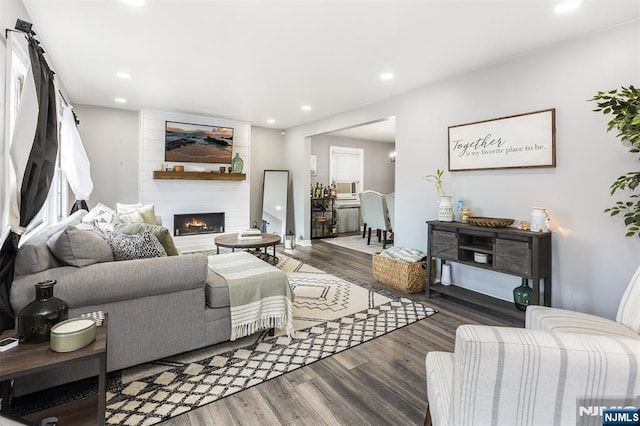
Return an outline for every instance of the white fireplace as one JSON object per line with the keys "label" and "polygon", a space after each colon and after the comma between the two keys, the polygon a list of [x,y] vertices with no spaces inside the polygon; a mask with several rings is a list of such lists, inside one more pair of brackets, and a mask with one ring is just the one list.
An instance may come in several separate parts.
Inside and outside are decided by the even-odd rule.
{"label": "white fireplace", "polygon": [[[154,203],[155,213],[162,217],[163,226],[174,232],[174,240],[177,248],[183,252],[214,249],[213,239],[222,233],[202,233],[183,235],[175,235],[175,225],[174,215],[195,214],[204,214],[214,212],[224,213],[224,222],[223,233],[234,233],[250,227],[250,138],[251,128],[249,123],[209,117],[158,111],[141,111],[140,176],[140,201],[144,204]],[[165,128],[165,121],[172,121],[234,128],[233,155],[237,152],[244,161],[243,173],[248,176],[245,181],[210,180],[167,180],[153,179],[153,170],[159,170],[163,163],[168,166],[183,165],[186,171],[217,171],[224,164],[184,163],[170,163],[164,160]]]}

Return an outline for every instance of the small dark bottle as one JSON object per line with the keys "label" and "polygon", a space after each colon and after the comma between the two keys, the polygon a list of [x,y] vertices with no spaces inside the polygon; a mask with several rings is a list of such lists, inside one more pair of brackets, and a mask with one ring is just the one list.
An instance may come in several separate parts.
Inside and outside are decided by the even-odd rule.
{"label": "small dark bottle", "polygon": [[18,317],[18,336],[21,343],[41,343],[49,340],[51,327],[56,324],[68,318],[68,305],[65,301],[53,296],[53,288],[57,280],[48,280],[35,284],[36,294],[36,298],[19,312]]}

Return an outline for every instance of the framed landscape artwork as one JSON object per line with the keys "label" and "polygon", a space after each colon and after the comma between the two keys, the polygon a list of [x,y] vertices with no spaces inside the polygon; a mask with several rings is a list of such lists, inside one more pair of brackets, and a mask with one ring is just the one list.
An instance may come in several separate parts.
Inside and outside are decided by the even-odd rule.
{"label": "framed landscape artwork", "polygon": [[555,144],[555,108],[488,120],[452,126],[448,127],[448,143],[449,171],[513,168],[546,167],[556,167]]}
{"label": "framed landscape artwork", "polygon": [[229,127],[216,126],[166,121],[165,126],[165,161],[178,162],[213,163],[229,164],[232,160],[232,152],[234,129]]}

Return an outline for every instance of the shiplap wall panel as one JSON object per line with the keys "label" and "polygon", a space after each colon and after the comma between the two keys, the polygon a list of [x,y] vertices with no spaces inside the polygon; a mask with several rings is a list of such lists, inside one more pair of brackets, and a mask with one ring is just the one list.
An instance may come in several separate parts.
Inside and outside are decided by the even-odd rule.
{"label": "shiplap wall panel", "polygon": [[[250,189],[250,144],[251,128],[249,123],[217,118],[169,112],[148,110],[141,113],[140,174],[139,178],[140,200],[143,204],[154,203],[156,215],[162,216],[162,224],[173,232],[173,214],[221,212],[225,212],[225,233],[234,233],[249,227]],[[161,164],[176,165],[183,165],[187,171],[219,170],[220,165],[227,167],[231,164],[186,163],[165,162],[164,157],[164,134],[166,121],[170,121],[229,127],[234,128],[233,154],[239,153],[244,162],[243,173],[247,174],[246,181],[217,181],[161,180],[153,179],[153,171],[160,169]],[[176,245],[182,251],[209,249],[213,248],[213,238],[219,234],[206,234],[200,235],[174,237]]]}

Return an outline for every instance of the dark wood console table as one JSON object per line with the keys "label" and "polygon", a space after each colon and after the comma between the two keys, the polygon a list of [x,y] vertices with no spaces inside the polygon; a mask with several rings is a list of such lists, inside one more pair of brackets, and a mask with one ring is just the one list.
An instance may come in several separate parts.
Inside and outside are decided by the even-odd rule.
{"label": "dark wood console table", "polygon": [[[551,306],[552,284],[551,233],[525,231],[513,228],[492,228],[453,222],[428,221],[428,238],[427,259],[435,258],[512,275],[533,280],[533,304]],[[426,296],[431,298],[432,292],[437,292],[459,298],[463,293],[472,292],[453,285],[447,287],[433,281],[432,276],[432,261],[426,261]],[[474,262],[474,253],[487,254],[487,264]],[[495,299],[485,295],[481,300]],[[543,279],[543,288],[539,285]]]}

